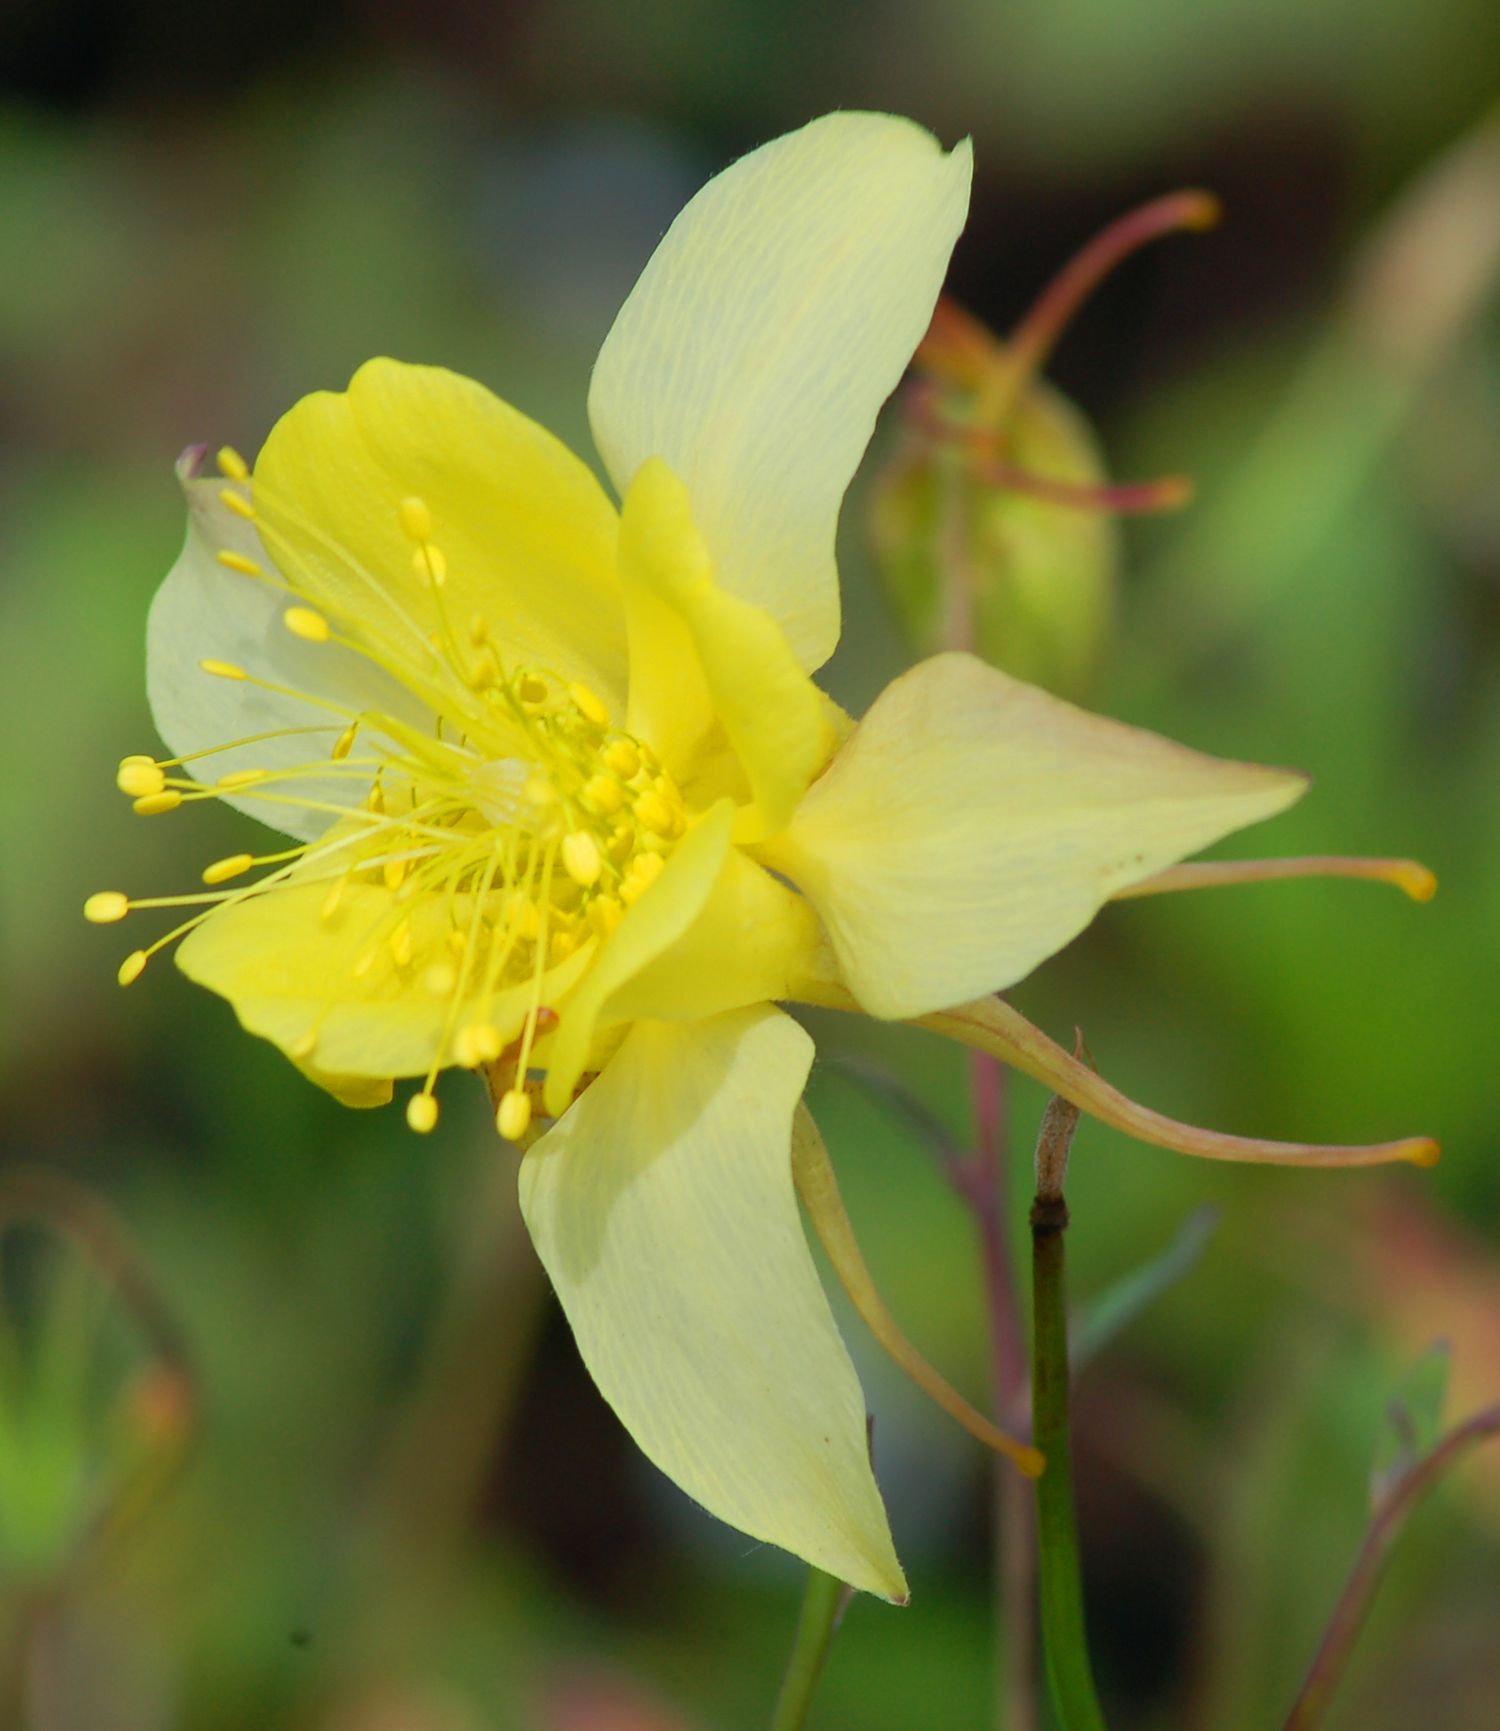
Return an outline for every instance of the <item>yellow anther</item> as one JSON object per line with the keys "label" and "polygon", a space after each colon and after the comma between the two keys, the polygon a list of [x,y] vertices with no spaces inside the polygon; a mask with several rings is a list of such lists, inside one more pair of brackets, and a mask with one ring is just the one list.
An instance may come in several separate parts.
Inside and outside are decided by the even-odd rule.
{"label": "yellow anther", "polygon": [[496,1124],[500,1135],[511,1142],[518,1141],[529,1128],[531,1117],[531,1102],[527,1093],[519,1089],[511,1089],[503,1095],[496,1113]]}
{"label": "yellow anther", "polygon": [[290,607],[283,614],[283,623],[292,634],[308,642],[318,643],[327,642],[331,634],[329,624],[322,615],[309,608],[301,607]]}
{"label": "yellow anther", "polygon": [[220,489],[218,496],[220,502],[230,511],[248,521],[255,521],[255,509],[249,499],[242,494],[229,487]]}
{"label": "yellow anther", "polygon": [[469,1029],[482,1062],[494,1062],[499,1059],[504,1048],[504,1042],[499,1029],[493,1023],[481,1022],[474,1025]]}
{"label": "yellow anther", "polygon": [[619,810],[624,801],[624,793],[617,780],[606,774],[596,774],[588,779],[581,792],[582,802],[599,815],[610,815]]}
{"label": "yellow anther", "polygon": [[380,955],[380,945],[372,944],[358,957],[353,966],[352,973],[356,979],[364,978],[373,968]]}
{"label": "yellow anther", "polygon": [[618,738],[608,742],[601,755],[605,765],[624,781],[628,781],[638,773],[641,763],[639,750],[630,739]]}
{"label": "yellow anther", "polygon": [[540,916],[535,903],[524,892],[516,891],[507,898],[505,905],[505,918],[508,929],[522,940],[529,941],[535,938],[540,928]]}
{"label": "yellow anther", "polygon": [[623,916],[621,901],[606,893],[595,898],[587,907],[587,919],[599,938],[608,938],[618,926]]}
{"label": "yellow anther", "polygon": [[566,872],[579,887],[587,888],[598,882],[603,862],[598,844],[591,832],[579,830],[571,832],[564,837],[561,848],[561,857]]}
{"label": "yellow anther", "polygon": [[224,882],[244,873],[254,865],[254,857],[248,853],[241,853],[224,857],[205,868],[202,873],[202,880],[205,884],[212,885]]}
{"label": "yellow anther", "polygon": [[447,574],[447,560],[441,549],[433,543],[423,543],[414,550],[412,563],[414,574],[420,583],[440,587],[444,584]]}
{"label": "yellow anther", "polygon": [[199,662],[200,670],[211,675],[228,679],[243,680],[249,677],[244,670],[233,664],[218,659],[204,659]]}
{"label": "yellow anther", "polygon": [[398,509],[400,524],[407,537],[418,544],[429,541],[432,531],[432,519],[427,504],[421,497],[413,495],[401,500]]}
{"label": "yellow anther", "polygon": [[635,811],[637,819],[647,829],[661,835],[670,835],[674,821],[674,815],[670,805],[656,789],[648,789],[636,802]]}
{"label": "yellow anther", "polygon": [[128,986],[139,977],[146,967],[149,957],[145,950],[136,950],[126,957],[118,969],[117,978],[120,986]]}
{"label": "yellow anther", "polygon": [[489,629],[487,619],[480,613],[476,612],[472,615],[469,625],[469,637],[471,644],[477,647],[483,646],[489,639]]}
{"label": "yellow anther", "polygon": [[161,792],[165,785],[165,775],[160,766],[152,759],[132,758],[122,762],[117,773],[117,785],[122,792],[134,798],[147,797]]}
{"label": "yellow anther", "polygon": [[556,803],[558,799],[557,791],[549,777],[539,772],[530,776],[523,787],[523,796],[531,804],[538,807],[543,807]]}
{"label": "yellow anther", "polygon": [[523,674],[517,679],[515,687],[516,695],[523,705],[534,708],[544,703],[548,695],[548,687],[541,678],[530,674]]}
{"label": "yellow anther", "polygon": [[288,1054],[293,1060],[304,1061],[312,1056],[318,1042],[317,1028],[310,1027],[297,1037],[288,1048]]}
{"label": "yellow anther", "polygon": [[468,942],[464,933],[457,929],[451,929],[448,934],[448,946],[455,959],[462,959],[468,947]]}
{"label": "yellow anther", "polygon": [[609,714],[601,699],[586,685],[576,682],[569,685],[568,693],[579,713],[594,726],[603,729],[609,725]]}
{"label": "yellow anther", "polygon": [[252,577],[260,577],[264,575],[263,568],[254,560],[231,549],[221,549],[216,554],[217,562],[229,570]]}
{"label": "yellow anther", "polygon": [[612,831],[607,844],[607,852],[611,860],[621,865],[633,851],[635,844],[634,833],[630,825],[621,823]]}
{"label": "yellow anther", "polygon": [[579,940],[577,934],[566,929],[558,928],[553,931],[549,940],[549,958],[554,964],[563,961],[577,949]]}
{"label": "yellow anther", "polygon": [[496,684],[500,676],[499,662],[492,649],[484,648],[476,658],[474,665],[469,675],[469,683],[477,690],[485,690]]}
{"label": "yellow anther", "polygon": [[408,862],[403,859],[387,860],[382,868],[382,877],[387,890],[395,891],[399,889],[407,873]]}
{"label": "yellow anther", "polygon": [[457,972],[449,962],[439,961],[428,966],[423,972],[421,979],[422,986],[432,997],[445,998],[452,993],[457,982]]}
{"label": "yellow anther", "polygon": [[660,876],[664,866],[662,855],[651,853],[638,854],[620,887],[620,899],[628,905],[633,905]]}
{"label": "yellow anther", "polygon": [[263,768],[247,768],[229,772],[220,777],[216,785],[218,789],[231,790],[255,784],[268,778],[269,772]]}
{"label": "yellow anther", "polygon": [[93,894],[84,903],[84,918],[91,923],[102,924],[113,923],[123,919],[129,910],[128,898],[121,892],[107,891]]}
{"label": "yellow anther", "polygon": [[182,802],[182,793],[169,789],[160,792],[135,799],[133,803],[133,810],[140,815],[155,815],[176,809]]}
{"label": "yellow anther", "polygon": [[352,750],[356,738],[358,722],[350,724],[339,736],[332,749],[331,756],[334,761],[342,761],[347,758]]}
{"label": "yellow anther", "polygon": [[244,458],[233,447],[225,446],[217,453],[216,461],[221,474],[228,479],[239,482],[244,482],[249,478],[250,470]]}
{"label": "yellow anther", "polygon": [[386,802],[381,782],[377,779],[373,784],[365,802],[367,808],[372,814],[384,815],[387,809]]}
{"label": "yellow anther", "polygon": [[412,955],[412,936],[409,921],[403,919],[392,932],[389,939],[389,944],[392,956],[398,967],[404,968],[409,965]]}
{"label": "yellow anther", "polygon": [[425,1134],[431,1131],[438,1121],[439,1107],[434,1095],[424,1090],[411,1097],[407,1104],[406,1117],[408,1125],[414,1132]]}

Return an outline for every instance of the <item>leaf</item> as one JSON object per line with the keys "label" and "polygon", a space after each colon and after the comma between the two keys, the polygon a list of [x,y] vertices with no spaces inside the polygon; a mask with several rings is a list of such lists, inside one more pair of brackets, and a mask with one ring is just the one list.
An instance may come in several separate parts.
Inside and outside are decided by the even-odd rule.
{"label": "leaf", "polygon": [[1071,1356],[1075,1371],[1136,1320],[1145,1309],[1192,1270],[1219,1222],[1219,1209],[1206,1205],[1189,1216],[1163,1252],[1116,1281],[1094,1300],[1074,1325]]}

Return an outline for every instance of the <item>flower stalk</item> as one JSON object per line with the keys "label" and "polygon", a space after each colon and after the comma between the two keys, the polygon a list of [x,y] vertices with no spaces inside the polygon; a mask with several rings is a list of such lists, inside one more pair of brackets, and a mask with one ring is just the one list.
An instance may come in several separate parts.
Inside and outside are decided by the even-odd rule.
{"label": "flower stalk", "polygon": [[832,1576],[810,1566],[788,1664],[770,1724],[770,1731],[803,1731],[816,1687],[844,1612],[852,1596],[852,1590]]}
{"label": "flower stalk", "polygon": [[1106,1731],[1095,1688],[1087,1645],[1077,1527],[1072,1485],[1069,1420],[1068,1328],[1064,1237],[1069,1218],[1062,1187],[1077,1109],[1055,1098],[1044,1116],[1037,1147],[1037,1189],[1031,1215],[1033,1297],[1032,1405],[1035,1441],[1046,1457],[1046,1467],[1036,1482],[1041,1619],[1046,1666],[1054,1704],[1062,1731]]}

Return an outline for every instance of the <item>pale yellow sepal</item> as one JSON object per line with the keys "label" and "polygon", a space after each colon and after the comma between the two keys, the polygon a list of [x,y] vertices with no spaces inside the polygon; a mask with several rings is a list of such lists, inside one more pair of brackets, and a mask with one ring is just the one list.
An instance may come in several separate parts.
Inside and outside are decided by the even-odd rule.
{"label": "pale yellow sepal", "polygon": [[926,661],[887,688],[798,808],[787,831],[758,852],[807,894],[823,919],[844,976],[863,1008],[881,1017],[914,1017],[1013,983],[1075,936],[1118,890],[1293,802],[1307,786],[1300,774],[1207,757],[1144,731],[1086,713],[966,655],[948,654]]}
{"label": "pale yellow sepal", "polygon": [[799,666],[777,622],[761,608],[718,587],[681,481],[661,460],[652,458],[640,469],[625,498],[620,539],[620,573],[625,590],[630,642],[630,728],[652,743],[682,785],[691,787],[702,778],[696,758],[720,750],[718,729],[734,752],[755,807],[737,816],[736,836],[748,840],[774,833],[785,824],[800,797],[831,756],[836,741],[821,694]]}
{"label": "pale yellow sepal", "polygon": [[526,1220],[592,1377],[648,1458],[715,1516],[864,1590],[897,1602],[908,1596],[868,1457],[865,1402],[808,1253],[793,1189],[789,1148],[792,1116],[813,1056],[809,1037],[780,1011],[756,1008],[689,1025],[638,1022],[600,1078],[522,1161],[519,1192]]}
{"label": "pale yellow sepal", "polygon": [[476,383],[444,369],[376,358],[358,369],[345,392],[318,392],[302,399],[275,425],[255,465],[253,495],[264,544],[303,595],[337,621],[356,621],[362,636],[413,669],[429,665],[433,603],[412,569],[414,504],[441,555],[443,603],[451,620],[485,618],[513,664],[535,663],[595,691],[613,714],[623,714],[625,662],[622,612],[614,567],[617,515],[587,467],[551,434]]}
{"label": "pale yellow sepal", "polygon": [[683,479],[721,586],[771,613],[809,672],[826,661],[839,636],[839,602],[833,543],[841,499],[868,443],[879,408],[896,385],[927,326],[968,206],[972,154],[966,142],[947,155],[932,136],[909,121],[881,114],[843,113],[823,117],[750,153],[709,182],[676,218],[616,319],[595,366],[588,405],[597,445],[622,496],[645,461],[661,456]]}

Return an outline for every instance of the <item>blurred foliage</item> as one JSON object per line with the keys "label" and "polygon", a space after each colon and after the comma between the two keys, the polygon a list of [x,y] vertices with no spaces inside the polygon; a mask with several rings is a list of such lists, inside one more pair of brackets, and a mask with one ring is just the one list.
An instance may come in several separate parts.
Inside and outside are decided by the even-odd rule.
{"label": "blurred foliage", "polygon": [[[73,1176],[125,1222],[191,1349],[204,1394],[202,1441],[189,1472],[107,1553],[63,1572],[2,1664],[10,1694],[68,1731],[301,1730],[737,1731],[767,1716],[801,1586],[795,1565],[709,1523],[641,1463],[583,1376],[514,1219],[512,1160],[455,1088],[439,1139],[419,1144],[392,1114],[343,1113],[165,967],[118,994],[113,940],[78,917],[90,890],[168,891],[241,842],[230,813],[136,820],[112,787],[118,757],[153,745],[140,664],[145,608],[182,532],[170,462],[191,439],[254,448],[280,409],[380,351],[472,372],[585,451],[586,372],[615,307],[683,194],[736,150],[831,106],[885,105],[976,141],[979,181],[953,289],[992,329],[1008,329],[1045,276],[1117,209],[1176,184],[1223,193],[1228,227],[1136,260],[1081,317],[1051,375],[1094,424],[1112,474],[1193,473],[1201,502],[1181,520],[1126,524],[1120,631],[1090,701],[1209,750],[1309,767],[1316,790],[1253,848],[1418,853],[1443,880],[1429,910],[1364,885],[1289,884],[1121,906],[1017,994],[1055,1032],[1081,1022],[1105,1074],[1163,1109],[1246,1132],[1351,1138],[1433,1130],[1448,1150],[1436,1172],[1320,1175],[1211,1168],[1142,1150],[1085,1123],[1073,1156],[1072,1282],[1084,1301],[1153,1257],[1195,1207],[1216,1205],[1222,1222],[1198,1264],[1086,1367],[1076,1409],[1088,1587],[1112,1725],[1250,1731],[1285,1712],[1364,1522],[1367,1472],[1395,1376],[1437,1334],[1451,1340],[1455,1411],[1500,1395],[1500,1113],[1487,1058],[1500,935],[1500,350],[1496,340],[1500,167],[1483,112],[1500,88],[1500,44],[1484,0],[1108,6],[1089,0],[809,8],[726,0],[313,9],[257,0],[216,21],[165,0],[98,8],[67,0],[0,16],[0,656],[8,754],[0,781],[4,1156]],[[909,1612],[853,1606],[817,1704],[826,1731],[984,1726],[990,1701],[986,1462],[872,1353],[845,1318],[877,1417],[876,1452],[916,1596]],[[1500,1471],[1476,1457],[1412,1521],[1340,1711],[1346,1725],[1482,1729],[1500,1716],[1491,1627],[1500,1578]],[[876,1277],[917,1344],[979,1402],[987,1363],[971,1223],[908,1126],[829,1064],[812,1097]],[[867,478],[845,512],[846,641],[832,670],[837,696],[858,709],[901,664],[899,637],[866,568]],[[818,1016],[819,1041],[895,1072],[960,1136],[967,1134],[963,1060],[924,1036]],[[1028,1143],[1042,1100],[1016,1084],[1013,1135]]]}

